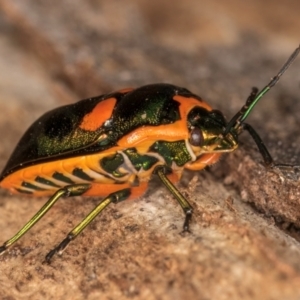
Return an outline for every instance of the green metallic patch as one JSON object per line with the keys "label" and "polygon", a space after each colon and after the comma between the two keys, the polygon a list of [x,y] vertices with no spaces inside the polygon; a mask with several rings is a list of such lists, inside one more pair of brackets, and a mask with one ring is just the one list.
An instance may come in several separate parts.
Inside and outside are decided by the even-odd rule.
{"label": "green metallic patch", "polygon": [[75,168],[72,173],[72,175],[73,175],[81,179],[89,181],[94,181],[94,179],[87,174],[81,169],[79,168]]}
{"label": "green metallic patch", "polygon": [[128,157],[131,162],[137,171],[139,171],[141,168],[146,171],[150,169],[154,165],[158,162],[158,159],[155,157],[147,155],[143,155],[139,154],[135,148],[131,148],[124,151],[124,152]]}
{"label": "green metallic patch", "polygon": [[149,152],[156,152],[160,154],[164,159],[166,163],[169,167],[171,167],[173,161],[174,162],[179,166],[183,166],[184,165],[192,159],[187,149],[184,141],[169,142],[161,141],[157,141],[150,147]]}
{"label": "green metallic patch", "polygon": [[56,172],[51,176],[55,179],[63,182],[69,184],[75,184],[74,180],[73,182],[72,180],[61,173],[57,172]]}
{"label": "green metallic patch", "polygon": [[124,165],[124,159],[122,155],[118,153],[115,154],[107,157],[102,158],[99,163],[102,168],[102,169],[111,174],[115,177],[120,178],[126,175],[125,173],[120,172],[119,168],[123,163]]}
{"label": "green metallic patch", "polygon": [[36,182],[40,183],[54,187],[58,187],[59,188],[60,186],[51,181],[39,176],[38,175],[35,179]]}

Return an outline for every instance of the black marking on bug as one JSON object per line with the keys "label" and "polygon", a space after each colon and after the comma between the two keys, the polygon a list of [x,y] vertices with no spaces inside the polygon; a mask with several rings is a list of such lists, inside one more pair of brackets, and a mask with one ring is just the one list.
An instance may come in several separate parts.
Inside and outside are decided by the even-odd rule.
{"label": "black marking on bug", "polygon": [[120,153],[116,153],[116,154],[105,157],[101,159],[99,163],[102,169],[106,171],[108,173],[113,175],[114,177],[119,178],[124,177],[126,174],[123,173],[118,170],[124,163],[124,159],[122,155]]}
{"label": "black marking on bug", "polygon": [[33,191],[24,190],[19,188],[15,188],[16,191],[20,193],[27,194],[33,194]]}
{"label": "black marking on bug", "polygon": [[51,176],[55,179],[63,182],[69,184],[75,184],[75,182],[63,174],[58,172],[56,172]]}
{"label": "black marking on bug", "polygon": [[188,126],[189,128],[194,127],[200,128],[210,132],[214,132],[216,127],[217,128],[225,128],[227,124],[227,123],[222,113],[218,110],[213,110],[209,111],[206,109],[202,107],[194,107],[189,113],[187,117],[188,121]]}
{"label": "black marking on bug", "polygon": [[[62,113],[58,113],[54,115],[44,124],[44,135],[50,139],[56,139],[61,140],[72,131],[73,127],[73,125],[72,118]],[[59,126],[56,125],[59,124]]]}
{"label": "black marking on bug", "polygon": [[99,170],[96,170],[92,168],[90,168],[91,170],[92,171],[108,179],[111,179],[111,176],[103,172],[99,172]]}
{"label": "black marking on bug", "polygon": [[31,189],[38,191],[44,191],[47,189],[42,188],[28,182],[24,181],[23,181],[21,185],[21,186]]}
{"label": "black marking on bug", "polygon": [[81,179],[88,181],[94,181],[94,178],[91,177],[87,174],[81,169],[80,168],[76,168],[72,171],[72,175],[73,175]]}
{"label": "black marking on bug", "polygon": [[52,187],[58,187],[56,188],[62,187],[49,180],[39,176],[38,175],[35,179],[36,182],[51,186]]}
{"label": "black marking on bug", "polygon": [[118,138],[139,127],[148,125],[155,126],[174,123],[175,121],[180,120],[179,103],[172,98],[179,93],[180,88],[174,86],[169,84],[153,84],[141,87],[134,90],[125,95],[115,108],[112,121],[112,126],[117,129],[111,134]]}

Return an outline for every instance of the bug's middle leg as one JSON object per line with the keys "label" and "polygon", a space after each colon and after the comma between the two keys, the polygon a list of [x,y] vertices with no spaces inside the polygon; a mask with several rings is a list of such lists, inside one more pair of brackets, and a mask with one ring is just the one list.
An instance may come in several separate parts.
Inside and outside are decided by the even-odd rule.
{"label": "bug's middle leg", "polygon": [[[74,240],[105,208],[112,203],[116,204],[120,202],[128,199],[135,198],[143,194],[147,188],[147,184],[142,184],[139,186],[130,188],[130,187],[119,190],[112,193],[102,200],[87,216],[68,233],[64,240],[47,254],[45,258],[45,263],[50,263],[51,259],[56,253],[61,254],[72,240]],[[98,188],[99,189],[103,190],[103,186],[101,185],[94,184],[91,188],[92,193],[97,193]]]}
{"label": "bug's middle leg", "polygon": [[191,220],[193,211],[192,207],[188,201],[179,191],[173,184],[167,176],[171,172],[172,172],[170,169],[165,166],[160,166],[156,167],[155,172],[163,183],[176,199],[182,208],[185,214],[185,220],[183,226],[183,232],[190,232],[189,228],[189,224]]}

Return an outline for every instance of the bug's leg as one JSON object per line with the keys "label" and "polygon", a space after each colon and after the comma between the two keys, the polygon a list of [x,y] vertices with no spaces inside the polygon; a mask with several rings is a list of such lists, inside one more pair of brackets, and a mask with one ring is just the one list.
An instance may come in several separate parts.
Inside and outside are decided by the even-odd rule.
{"label": "bug's leg", "polygon": [[155,172],[163,183],[176,199],[182,208],[185,214],[185,220],[183,226],[183,232],[190,232],[189,228],[189,224],[192,217],[193,209],[192,207],[187,200],[179,191],[168,178],[166,175],[171,171],[165,166],[158,166],[155,170]]}
{"label": "bug's leg", "polygon": [[253,139],[257,146],[259,151],[261,154],[265,163],[266,167],[272,167],[274,166],[274,162],[272,157],[271,155],[264,144],[262,140],[258,134],[251,125],[250,125],[246,123],[242,123],[241,125],[243,129],[247,130]]}
{"label": "bug's leg", "polygon": [[242,128],[248,131],[257,145],[258,149],[262,156],[265,164],[267,168],[278,168],[282,171],[284,172],[288,172],[299,173],[300,167],[299,165],[283,164],[279,164],[275,163],[271,155],[264,144],[260,137],[257,133],[253,128],[253,127],[246,123],[242,123]]}
{"label": "bug's leg", "polygon": [[115,192],[111,194],[100,202],[82,221],[71,230],[63,241],[46,255],[44,263],[50,263],[51,259],[56,253],[61,254],[70,242],[76,238],[85,228],[90,222],[94,220],[94,218],[102,212],[109,204],[113,203],[117,203],[123,201],[127,199],[131,196],[131,188],[127,188],[122,190]]}
{"label": "bug's leg", "polygon": [[77,184],[75,185],[70,185],[62,188],[55,192],[44,205],[26,224],[11,238],[4,243],[0,248],[0,255],[2,254],[12,245],[19,239],[35,225],[51,208],[56,202],[59,199],[64,196],[77,196],[81,195],[85,192],[90,188],[90,184]]}

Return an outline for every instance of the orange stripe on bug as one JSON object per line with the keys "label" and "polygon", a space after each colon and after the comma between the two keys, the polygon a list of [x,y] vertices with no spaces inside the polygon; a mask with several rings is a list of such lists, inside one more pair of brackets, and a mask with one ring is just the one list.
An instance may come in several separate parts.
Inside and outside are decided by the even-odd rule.
{"label": "orange stripe on bug", "polygon": [[96,105],[94,109],[89,113],[85,115],[79,127],[84,130],[90,131],[94,131],[98,129],[103,123],[111,117],[112,112],[117,100],[114,98],[108,98]]}

